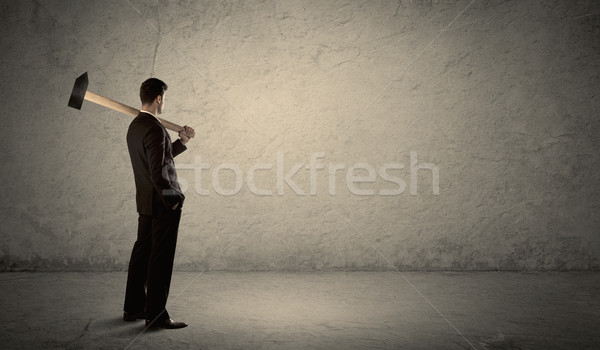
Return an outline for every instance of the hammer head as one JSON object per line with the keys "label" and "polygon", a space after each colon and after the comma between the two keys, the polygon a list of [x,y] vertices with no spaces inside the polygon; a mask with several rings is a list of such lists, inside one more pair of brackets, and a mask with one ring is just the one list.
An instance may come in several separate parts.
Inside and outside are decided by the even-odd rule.
{"label": "hammer head", "polygon": [[78,77],[75,82],[68,104],[69,107],[75,108],[80,110],[82,106],[85,97],[89,82],[87,72]]}

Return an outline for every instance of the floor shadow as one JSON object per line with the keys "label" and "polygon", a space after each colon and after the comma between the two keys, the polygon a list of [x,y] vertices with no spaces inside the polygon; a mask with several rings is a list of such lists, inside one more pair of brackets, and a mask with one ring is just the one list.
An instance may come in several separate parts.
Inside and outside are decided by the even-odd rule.
{"label": "floor shadow", "polygon": [[109,334],[116,335],[120,337],[129,336],[135,336],[139,334],[144,331],[145,324],[144,320],[139,320],[132,322],[128,322],[124,321],[121,317],[112,317],[108,318],[102,318],[95,320],[92,324],[90,331],[97,334]]}

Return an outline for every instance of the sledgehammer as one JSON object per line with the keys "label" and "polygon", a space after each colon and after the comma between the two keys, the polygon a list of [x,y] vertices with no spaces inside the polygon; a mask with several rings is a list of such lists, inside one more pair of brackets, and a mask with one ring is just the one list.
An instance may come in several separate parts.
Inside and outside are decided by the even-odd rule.
{"label": "sledgehammer", "polygon": [[[68,104],[69,107],[75,108],[80,110],[84,100],[86,100],[128,115],[135,117],[139,114],[139,110],[124,104],[102,96],[87,90],[89,82],[87,72],[76,79]],[[178,132],[179,132],[185,129],[183,127],[161,118],[158,118],[165,128]]]}

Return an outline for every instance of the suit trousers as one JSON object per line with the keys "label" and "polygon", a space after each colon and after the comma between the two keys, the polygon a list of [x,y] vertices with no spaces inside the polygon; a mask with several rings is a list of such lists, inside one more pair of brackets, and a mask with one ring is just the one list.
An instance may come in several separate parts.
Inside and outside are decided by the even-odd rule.
{"label": "suit trousers", "polygon": [[145,215],[139,214],[137,239],[133,247],[129,264],[124,307],[124,312],[133,313],[146,312],[146,318],[152,320],[156,319],[160,320],[170,318],[166,308],[166,304],[169,292],[176,246],[178,229],[181,216],[181,207],[174,210],[162,210],[152,215]]}

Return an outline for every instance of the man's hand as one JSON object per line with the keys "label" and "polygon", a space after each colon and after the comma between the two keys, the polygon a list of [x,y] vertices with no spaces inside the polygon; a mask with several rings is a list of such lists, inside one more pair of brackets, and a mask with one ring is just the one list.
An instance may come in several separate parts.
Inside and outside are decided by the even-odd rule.
{"label": "man's hand", "polygon": [[172,210],[174,210],[179,206],[179,202],[175,204],[172,208]]}
{"label": "man's hand", "polygon": [[179,134],[178,134],[181,141],[184,145],[192,138],[195,136],[195,132],[193,128],[189,126],[185,125],[183,130],[179,131]]}

